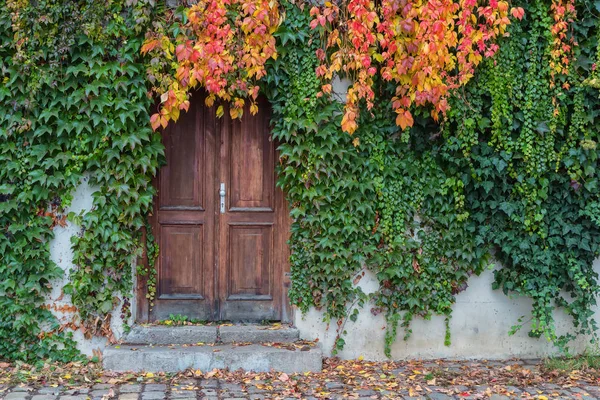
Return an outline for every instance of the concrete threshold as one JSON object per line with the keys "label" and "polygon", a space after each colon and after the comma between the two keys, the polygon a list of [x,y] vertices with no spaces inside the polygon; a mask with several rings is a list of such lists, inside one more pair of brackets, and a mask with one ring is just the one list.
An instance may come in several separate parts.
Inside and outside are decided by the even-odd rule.
{"label": "concrete threshold", "polygon": [[119,372],[129,371],[138,372],[179,372],[190,368],[204,372],[210,371],[216,368],[234,370],[240,369],[248,371],[263,372],[274,370],[289,373],[312,372],[322,370],[322,351],[317,347],[307,347],[299,349],[282,348],[257,344],[241,346],[225,344],[212,346],[145,346],[137,348],[133,346],[118,346],[105,349],[103,357],[103,364],[106,369]]}
{"label": "concrete threshold", "polygon": [[280,343],[289,343],[299,340],[299,331],[293,327],[284,326],[252,325],[231,325],[211,326],[195,325],[179,326],[145,325],[134,326],[128,335],[123,338],[123,344],[159,345],[184,344],[194,345],[200,343],[206,344],[223,343],[263,343],[267,342]]}
{"label": "concrete threshold", "polygon": [[216,326],[197,326],[193,325],[187,326],[172,326],[152,325],[150,326],[138,325],[133,327],[131,331],[124,337],[123,342],[128,344],[159,345],[184,344],[213,343],[217,341],[218,335]]}

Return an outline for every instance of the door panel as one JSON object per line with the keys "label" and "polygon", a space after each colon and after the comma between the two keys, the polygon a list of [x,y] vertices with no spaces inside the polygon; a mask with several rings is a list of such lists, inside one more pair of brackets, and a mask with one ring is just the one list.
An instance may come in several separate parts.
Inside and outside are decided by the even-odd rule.
{"label": "door panel", "polygon": [[228,244],[229,270],[227,275],[228,281],[228,287],[227,300],[272,300],[272,281],[271,277],[273,265],[273,225],[247,225],[229,225],[229,240]]}
{"label": "door panel", "polygon": [[203,270],[205,270],[203,255],[205,244],[203,238],[203,225],[162,225],[160,235],[161,240],[160,248],[165,250],[161,252],[160,288],[159,287],[160,299],[179,298],[195,298],[202,299]]}
{"label": "door panel", "polygon": [[219,290],[219,312],[222,320],[281,320],[283,281],[283,271],[287,262],[284,258],[286,236],[279,218],[281,213],[285,213],[283,193],[275,187],[275,147],[269,133],[269,104],[263,100],[259,103],[259,113],[252,116],[248,104],[245,109],[242,120],[225,118],[220,132],[221,164],[219,176],[226,188],[225,205],[226,212],[219,214]]}
{"label": "door panel", "polygon": [[[161,210],[172,209],[202,209],[204,189],[204,170],[205,158],[207,150],[203,130],[205,121],[202,117],[203,112],[194,106],[187,115],[182,116],[181,120],[164,132],[164,139],[166,150],[166,156],[169,161],[162,169],[160,175],[160,188],[161,192],[160,201]],[[202,124],[198,128],[196,124]]]}
{"label": "door panel", "polygon": [[[242,120],[230,121],[231,127],[230,149],[231,159],[226,167],[230,167],[230,188],[231,194],[229,206],[229,211],[273,211],[273,201],[275,188],[274,181],[274,147],[269,137],[268,122],[268,114],[266,109],[262,109],[257,115],[253,116],[247,110]],[[262,107],[269,107],[265,103]]]}
{"label": "door panel", "polygon": [[161,168],[158,180],[158,196],[153,217],[153,229],[159,244],[159,256],[157,262],[157,289],[156,298],[149,314],[150,319],[166,319],[172,314],[182,314],[193,318],[212,320],[215,316],[215,225],[215,197],[214,193],[217,149],[216,144],[217,125],[214,108],[205,107],[203,96],[196,92],[192,99],[189,111],[182,114],[180,120],[169,125],[163,134],[167,164]]}

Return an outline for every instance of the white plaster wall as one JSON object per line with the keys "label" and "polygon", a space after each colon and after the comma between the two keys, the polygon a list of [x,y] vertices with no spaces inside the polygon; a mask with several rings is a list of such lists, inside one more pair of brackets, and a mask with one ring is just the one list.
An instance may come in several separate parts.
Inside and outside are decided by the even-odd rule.
{"label": "white plaster wall", "polygon": [[[392,359],[420,358],[427,359],[442,358],[463,359],[478,358],[482,359],[537,358],[556,353],[556,349],[544,338],[537,339],[528,337],[528,325],[514,335],[509,336],[508,332],[510,327],[517,324],[519,317],[524,316],[528,319],[531,313],[531,300],[524,298],[510,298],[504,295],[501,290],[492,290],[493,274],[492,270],[486,270],[478,277],[474,276],[469,279],[469,287],[458,295],[453,311],[450,327],[452,337],[450,346],[444,346],[445,326],[443,317],[433,317],[429,322],[417,317],[412,323],[412,335],[407,341],[403,340],[404,332],[400,326],[396,340],[392,347]],[[348,334],[344,336],[345,348],[337,355],[343,358],[350,359],[362,356],[369,360],[384,360],[388,358],[383,353],[386,322],[382,315],[374,316],[370,311],[371,307],[368,303],[360,313],[356,322],[348,321],[345,328]],[[326,354],[330,356],[335,337],[335,321],[331,323],[329,330],[323,320],[323,313],[313,309],[305,315],[297,312],[294,319],[302,338],[312,340],[317,339]],[[377,282],[373,274],[367,272],[359,284],[365,293],[370,293],[377,289]],[[564,332],[572,327],[571,319],[560,311],[555,314],[558,333]],[[580,352],[592,348],[588,338],[580,337],[574,345],[574,351]],[[595,269],[600,273],[600,260],[595,261]],[[596,320],[600,319],[600,313],[596,309]]]}
{"label": "white plaster wall", "polygon": [[[64,272],[63,278],[52,283],[52,291],[47,298],[47,302],[51,310],[61,323],[65,324],[72,321],[79,322],[78,315],[70,311],[64,312],[64,306],[70,306],[72,303],[69,295],[63,293],[62,289],[68,281],[69,273],[73,267],[73,251],[71,245],[71,237],[79,232],[80,227],[69,221],[65,227],[57,226],[54,230],[54,237],[50,242],[50,257]],[[73,212],[77,214],[91,210],[93,205],[93,194],[97,189],[89,185],[88,178],[84,178],[73,194],[73,199],[70,207],[66,209],[65,213]],[[93,355],[93,351],[101,351],[107,346],[107,339],[96,337],[86,340],[81,330],[72,331],[80,351],[88,355]],[[120,317],[119,306],[112,316],[111,325],[116,338],[120,338],[123,333],[123,322]],[[134,304],[131,309],[136,309]]]}
{"label": "white plaster wall", "polygon": [[[526,327],[512,336],[508,336],[508,331],[522,315],[529,319],[531,302],[525,298],[509,298],[502,293],[491,289],[493,274],[491,270],[486,270],[480,277],[470,277],[468,289],[458,295],[451,321],[452,344],[448,347],[444,345],[445,326],[443,317],[434,317],[429,322],[416,317],[412,324],[412,337],[407,341],[403,340],[404,332],[399,328],[398,337],[392,348],[393,359],[418,358],[453,358],[457,359],[472,358],[498,359],[516,357],[529,358],[545,356],[554,352],[553,346],[543,338],[537,339],[528,337]],[[345,349],[338,355],[343,358],[357,358],[361,356],[371,360],[384,360],[383,345],[386,324],[382,315],[373,316],[370,311],[371,306],[367,304],[359,315],[357,322],[347,321],[345,328],[347,332]],[[79,231],[79,227],[69,222],[66,227],[55,227],[55,238],[50,242],[51,259],[65,271],[63,281],[53,282],[53,289],[48,299],[48,304],[58,306],[71,304],[69,296],[62,294],[62,287],[67,283],[69,271],[73,268],[73,255],[70,238]],[[323,320],[323,313],[313,309],[305,315],[295,311],[294,321],[303,339],[318,340],[326,355],[330,355],[335,337],[335,321],[331,322],[329,330]],[[94,190],[85,179],[74,193],[73,205],[66,211],[85,212],[92,208]],[[75,331],[74,336],[78,343],[78,348],[85,354],[92,355],[93,351],[102,351],[107,345],[106,339],[101,338],[85,339],[81,331]],[[368,271],[358,284],[365,293],[376,291],[378,282]],[[112,328],[117,338],[122,336],[124,325],[116,311],[112,319]],[[562,313],[557,313],[557,328],[559,332],[571,327],[570,319]],[[58,318],[65,323],[76,318],[76,314],[55,312]],[[581,351],[590,348],[588,338],[580,338],[575,349]],[[595,262],[595,270],[600,273],[600,259]],[[135,310],[134,295],[130,309]],[[596,310],[596,319],[600,321],[600,312]]]}
{"label": "white plaster wall", "polygon": [[[416,317],[411,324],[412,334],[408,341],[403,340],[404,332],[399,325],[397,339],[392,347],[392,359],[423,358],[427,359],[440,358],[451,358],[460,359],[477,358],[500,359],[515,357],[528,358],[536,358],[556,353],[556,349],[544,338],[535,339],[528,336],[528,324],[524,325],[523,329],[512,336],[508,335],[509,328],[518,323],[519,317],[525,316],[524,321],[528,320],[531,313],[531,301],[526,298],[506,297],[501,290],[492,291],[493,274],[492,270],[486,270],[478,277],[474,276],[469,279],[469,287],[458,295],[450,325],[452,346],[444,346],[445,326],[443,317],[434,317],[428,321]],[[388,358],[384,355],[385,318],[381,315],[375,316],[370,312],[371,307],[368,303],[360,313],[356,322],[347,321],[345,327],[347,333],[344,337],[346,347],[337,356],[348,359],[363,357],[369,360],[383,360]],[[336,336],[336,321],[331,321],[329,329],[323,321],[323,313],[313,309],[305,315],[295,311],[294,321],[303,339],[318,340],[326,355],[330,355]],[[351,83],[347,78],[335,76],[332,83],[333,98],[345,103],[347,91]],[[358,284],[365,293],[371,293],[378,289],[377,279],[368,271]],[[571,319],[562,312],[555,313],[557,333],[564,332],[572,327]],[[580,352],[590,348],[589,338],[579,338],[572,351]],[[595,261],[595,270],[600,273],[600,259]],[[600,321],[600,312],[597,308],[595,318]]]}

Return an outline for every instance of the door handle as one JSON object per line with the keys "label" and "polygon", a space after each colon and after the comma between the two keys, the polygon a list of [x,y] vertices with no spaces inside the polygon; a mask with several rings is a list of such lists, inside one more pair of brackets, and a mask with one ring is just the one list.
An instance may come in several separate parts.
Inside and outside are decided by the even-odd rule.
{"label": "door handle", "polygon": [[226,194],[225,183],[221,183],[220,186],[219,194],[220,196],[220,213],[224,214],[225,212],[225,196]]}

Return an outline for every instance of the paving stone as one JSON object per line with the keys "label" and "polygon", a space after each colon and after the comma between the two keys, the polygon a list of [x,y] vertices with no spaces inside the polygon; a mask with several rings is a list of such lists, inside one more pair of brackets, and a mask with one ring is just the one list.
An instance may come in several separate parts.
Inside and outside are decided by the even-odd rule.
{"label": "paving stone", "polygon": [[389,372],[390,375],[397,375],[402,374],[406,372],[406,368],[397,368],[390,371]]}
{"label": "paving stone", "polygon": [[80,395],[64,395],[59,397],[59,400],[86,400],[89,398],[88,395],[84,394]]}
{"label": "paving stone", "polygon": [[55,387],[45,386],[47,387],[43,387],[38,390],[38,394],[43,394],[58,395],[63,389],[63,387],[61,386]]}
{"label": "paving stone", "polygon": [[58,395],[44,394],[38,394],[40,395],[35,395],[31,397],[31,400],[56,400],[57,396]]}
{"label": "paving stone", "polygon": [[345,385],[339,382],[327,382],[326,381],[325,386],[328,390],[342,389],[346,386]]}
{"label": "paving stone", "polygon": [[142,395],[142,399],[145,400],[161,400],[165,398],[165,392],[153,391],[151,392],[143,392]]}
{"label": "paving stone", "polygon": [[118,396],[119,400],[137,400],[139,396],[139,393],[125,393]]}
{"label": "paving stone", "polygon": [[429,399],[434,400],[452,400],[453,398],[453,397],[443,393],[435,392],[433,392],[428,394]]}
{"label": "paving stone", "polygon": [[9,393],[4,396],[4,400],[21,400],[28,399],[30,396],[28,392],[13,392]]}
{"label": "paving stone", "polygon": [[135,393],[140,392],[142,387],[141,386],[140,384],[126,384],[119,387],[119,392],[122,393]]}
{"label": "paving stone", "polygon": [[92,386],[92,389],[95,390],[102,390],[109,389],[114,386],[113,385],[105,383],[101,383],[103,384],[96,384]]}
{"label": "paving stone", "polygon": [[221,383],[221,384],[220,388],[226,390],[234,391],[235,390],[241,390],[242,386],[240,384],[234,383]]}
{"label": "paving stone", "polygon": [[254,386],[250,386],[247,388],[247,392],[251,394],[258,394],[267,392],[267,390],[263,388],[258,388]]}
{"label": "paving stone", "polygon": [[521,389],[518,388],[514,386],[506,386],[505,389],[509,392],[514,392],[512,393],[517,394],[521,393]]}
{"label": "paving stone", "polygon": [[109,389],[103,389],[101,390],[95,390],[91,391],[90,395],[94,398],[99,397],[105,396],[109,394]]}
{"label": "paving stone", "polygon": [[496,394],[492,394],[489,399],[492,400],[509,400],[509,397],[502,395]]}
{"label": "paving stone", "polygon": [[86,394],[90,392],[90,389],[86,388],[76,388],[78,389],[73,389],[65,391],[63,394],[64,395],[74,395],[74,396]]}
{"label": "paving stone", "polygon": [[573,387],[569,388],[570,391],[575,393],[579,393],[583,395],[585,392],[586,394],[586,390],[585,390],[581,388],[576,387]]}
{"label": "paving stone", "polygon": [[173,391],[173,389],[169,395],[169,398],[177,399],[181,399],[191,397],[196,397],[196,391],[192,391],[188,390],[184,391]]}
{"label": "paving stone", "polygon": [[27,392],[35,390],[32,387],[28,386],[16,386],[11,389],[11,392]]}
{"label": "paving stone", "polygon": [[355,392],[361,397],[367,397],[377,395],[377,392],[373,390],[369,389],[361,389]]}
{"label": "paving stone", "polygon": [[217,392],[216,390],[211,388],[206,388],[208,389],[202,389],[201,392],[206,396],[217,396]]}
{"label": "paving stone", "polygon": [[552,390],[560,389],[561,387],[559,385],[551,383],[543,383],[541,386],[541,387]]}
{"label": "paving stone", "polygon": [[218,380],[214,379],[203,379],[202,381],[201,379],[200,386],[203,388],[217,388],[218,384]]}
{"label": "paving stone", "polygon": [[265,398],[265,396],[261,394],[252,394],[249,396],[250,400],[264,400]]}
{"label": "paving stone", "polygon": [[198,379],[190,378],[188,379],[184,379],[180,381],[177,382],[177,386],[191,385],[195,386],[199,384],[199,380]]}
{"label": "paving stone", "polygon": [[166,385],[164,384],[146,384],[144,387],[144,392],[159,391],[163,391],[163,393],[166,389]]}
{"label": "paving stone", "polygon": [[587,385],[582,386],[589,394],[593,396],[598,397],[600,396],[600,387],[596,386],[592,386],[585,384]]}

